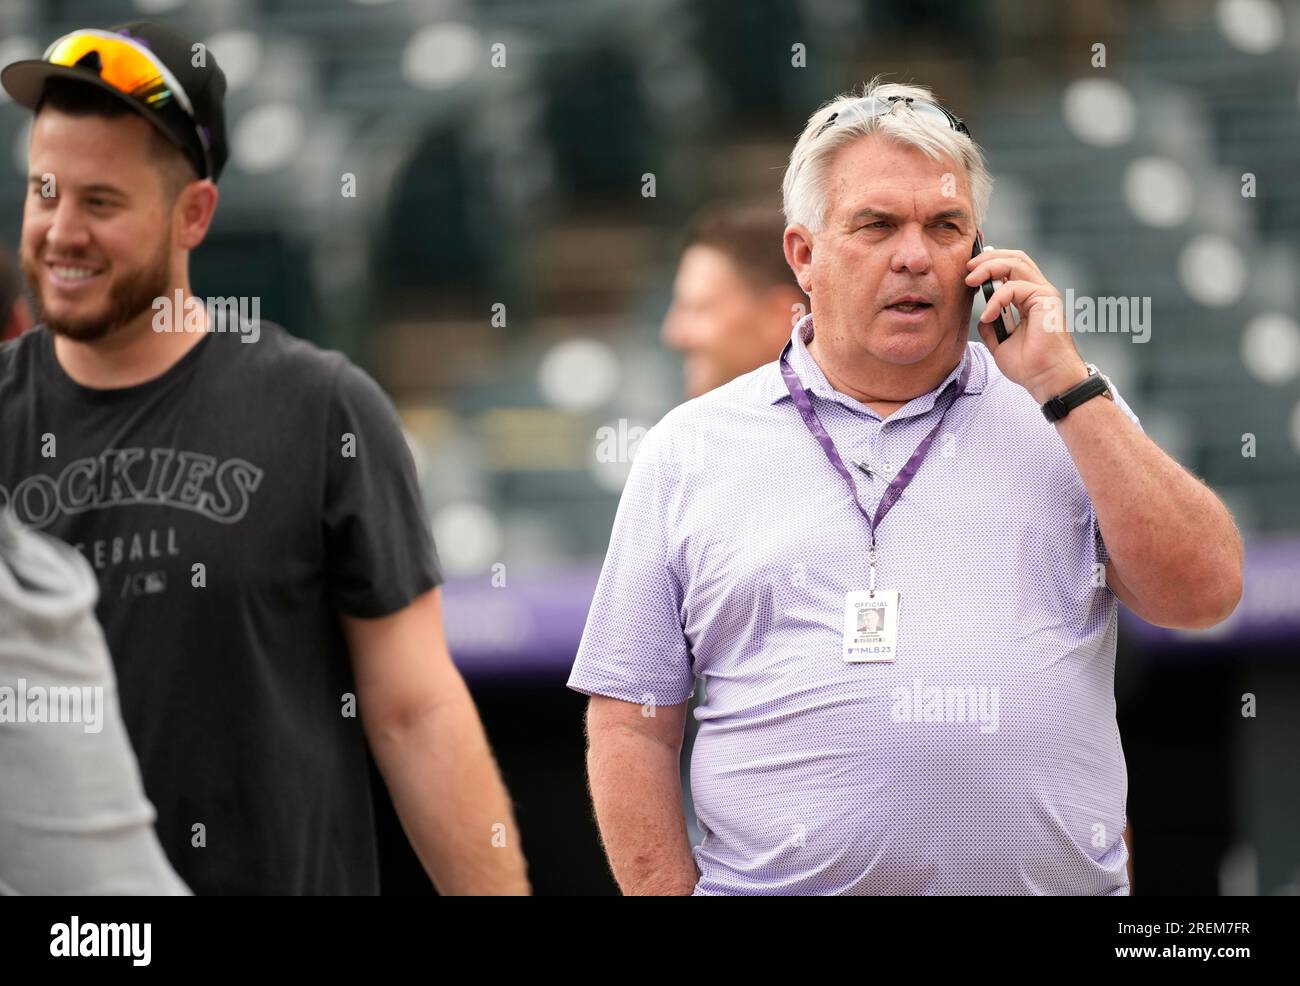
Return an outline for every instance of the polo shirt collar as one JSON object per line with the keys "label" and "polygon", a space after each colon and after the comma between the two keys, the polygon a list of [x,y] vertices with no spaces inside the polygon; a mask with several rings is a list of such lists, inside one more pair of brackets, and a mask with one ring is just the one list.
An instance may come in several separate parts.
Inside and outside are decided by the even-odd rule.
{"label": "polo shirt collar", "polygon": [[[809,393],[821,398],[835,401],[857,412],[879,417],[878,413],[855,399],[834,389],[818,364],[808,351],[807,344],[813,337],[813,322],[811,312],[796,324],[791,335],[792,344],[789,359],[792,368]],[[948,385],[959,376],[963,361],[973,360],[971,371],[964,393],[971,394],[981,393],[987,381],[988,371],[980,348],[968,342],[963,360],[952,370],[936,388],[911,400],[890,415],[888,421],[923,414],[930,410]],[[774,372],[769,375],[767,388],[769,403],[774,404],[790,396],[778,366],[773,366]]]}

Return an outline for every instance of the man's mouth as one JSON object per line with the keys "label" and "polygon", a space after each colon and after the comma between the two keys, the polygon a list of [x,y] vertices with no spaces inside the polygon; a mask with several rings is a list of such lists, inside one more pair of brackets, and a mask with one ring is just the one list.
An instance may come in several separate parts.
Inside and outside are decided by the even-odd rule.
{"label": "man's mouth", "polygon": [[915,295],[909,296],[905,295],[886,307],[886,310],[901,316],[909,316],[913,318],[918,318],[925,315],[934,305],[922,297]]}
{"label": "man's mouth", "polygon": [[56,285],[65,287],[82,285],[101,274],[105,268],[71,263],[47,263],[50,279]]}

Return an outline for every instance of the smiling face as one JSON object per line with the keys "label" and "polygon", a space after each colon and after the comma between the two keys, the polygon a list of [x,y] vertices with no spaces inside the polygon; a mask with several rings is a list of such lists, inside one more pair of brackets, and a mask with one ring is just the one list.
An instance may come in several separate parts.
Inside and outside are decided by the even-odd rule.
{"label": "smiling face", "polygon": [[[83,343],[103,338],[150,311],[154,298],[169,295],[173,272],[172,216],[175,199],[151,153],[155,148],[152,124],[135,114],[118,117],[71,115],[45,106],[34,119],[29,152],[29,186],[24,208],[20,255],[22,269],[40,308],[42,320],[53,331]],[[53,195],[47,195],[46,176],[53,176]]]}
{"label": "smiling face", "polygon": [[823,230],[810,234],[801,226],[791,227],[813,243],[800,280],[811,296],[817,338],[839,350],[842,358],[865,354],[877,362],[902,367],[955,360],[968,331],[973,289],[964,283],[976,233],[969,182],[962,168],[950,160],[935,161],[920,150],[875,133],[839,148],[827,168],[827,215]]}

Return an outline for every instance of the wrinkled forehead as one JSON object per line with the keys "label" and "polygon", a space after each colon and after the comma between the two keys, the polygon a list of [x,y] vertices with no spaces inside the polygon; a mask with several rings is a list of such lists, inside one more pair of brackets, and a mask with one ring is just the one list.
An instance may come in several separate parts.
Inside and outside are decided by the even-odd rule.
{"label": "wrinkled forehead", "polygon": [[945,155],[933,159],[922,149],[881,134],[877,133],[856,139],[835,150],[828,162],[825,174],[827,218],[831,220],[852,214],[864,208],[871,208],[900,215],[921,217],[946,210],[961,209],[968,213],[972,211],[971,187],[968,175],[960,163]]}

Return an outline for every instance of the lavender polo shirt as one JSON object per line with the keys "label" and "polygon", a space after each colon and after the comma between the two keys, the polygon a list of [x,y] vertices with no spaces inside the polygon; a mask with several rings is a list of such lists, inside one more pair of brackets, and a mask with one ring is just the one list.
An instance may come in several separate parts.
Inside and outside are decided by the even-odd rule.
{"label": "lavender polo shirt", "polygon": [[[877,587],[900,592],[897,660],[887,664],[847,664],[842,657],[844,594],[867,588],[867,525],[840,477],[800,418],[775,361],[672,411],[640,441],[568,687],[647,706],[671,706],[688,700],[699,677],[705,686],[691,768],[694,807],[704,839],[693,853],[701,875],[694,894],[1126,894],[1126,768],[1115,716],[1116,599],[1099,573],[1107,558],[1090,499],[1061,438],[1026,391],[1002,375],[984,345],[970,341],[971,374],[916,476],[877,530]],[[961,366],[935,390],[913,399],[887,418],[832,388],[805,347],[812,331],[811,315],[795,326],[790,362],[843,458],[868,463],[872,475],[850,467],[863,505],[873,513],[885,488],[936,422]]]}

